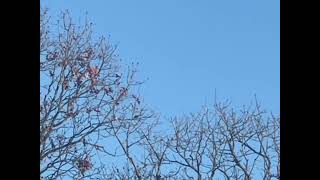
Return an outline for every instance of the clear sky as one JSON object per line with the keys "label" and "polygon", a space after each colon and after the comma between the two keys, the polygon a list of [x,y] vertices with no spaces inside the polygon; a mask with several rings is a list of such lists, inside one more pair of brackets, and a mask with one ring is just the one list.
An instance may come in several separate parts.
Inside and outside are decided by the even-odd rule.
{"label": "clear sky", "polygon": [[69,9],[75,20],[84,16],[87,11],[88,16],[95,24],[95,32],[101,35],[110,35],[112,44],[118,44],[118,54],[127,62],[140,62],[139,69],[140,79],[150,78],[142,87],[141,92],[146,103],[152,108],[166,116],[175,115],[198,111],[203,103],[212,104],[215,90],[219,99],[230,99],[237,105],[248,104],[254,100],[254,93],[266,109],[279,113],[280,103],[280,4],[279,0],[189,0],[159,0],[155,1],[147,0],[54,0],[41,0],[42,5],[46,5],[53,14],[57,15],[60,10]]}

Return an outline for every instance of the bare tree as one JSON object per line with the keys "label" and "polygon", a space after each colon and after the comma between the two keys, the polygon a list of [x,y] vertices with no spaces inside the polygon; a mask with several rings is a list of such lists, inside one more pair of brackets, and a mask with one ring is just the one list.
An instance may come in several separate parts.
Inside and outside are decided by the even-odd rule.
{"label": "bare tree", "polygon": [[176,174],[177,171],[171,168],[170,169],[171,164],[168,160],[167,156],[172,139],[169,139],[168,135],[166,135],[163,131],[157,132],[156,130],[156,126],[153,126],[153,128],[150,128],[149,131],[145,132],[140,132],[142,133],[142,137],[144,137],[143,141],[141,141],[140,145],[145,149],[146,153],[145,160],[144,164],[145,164],[146,177],[153,179],[159,180],[173,178]]}
{"label": "bare tree", "polygon": [[[106,138],[113,136],[116,129],[134,126],[136,122],[141,124],[137,119],[146,119],[152,116],[150,113],[147,117],[144,113],[146,112],[141,106],[141,101],[139,96],[134,93],[134,87],[142,83],[134,80],[134,75],[136,71],[133,66],[129,66],[127,71],[120,67],[120,60],[115,53],[116,47],[111,45],[102,37],[96,39],[92,32],[92,24],[86,20],[83,26],[76,26],[73,22],[68,12],[64,12],[56,24],[51,22],[46,9],[41,9],[40,30],[40,73],[41,77],[40,94],[40,151],[41,177],[48,179],[61,179],[65,177],[70,177],[74,179],[81,179],[101,174],[101,170],[97,163],[93,163],[94,155],[100,152],[111,155],[106,146],[107,142],[103,143]],[[129,114],[131,118],[126,118]]]}
{"label": "bare tree", "polygon": [[[135,155],[131,150],[136,148],[139,144],[145,137],[140,135],[145,131],[149,131],[152,127],[147,120],[152,118],[152,114],[148,116],[144,114],[143,109],[138,109],[137,103],[132,104],[131,108],[122,111],[122,116],[116,117],[120,120],[111,123],[111,130],[110,135],[114,137],[117,141],[127,161],[131,166],[127,173],[128,176],[127,179],[142,179],[142,169],[144,168],[144,164],[139,161]],[[131,175],[130,169],[132,169],[133,175]]]}
{"label": "bare tree", "polygon": [[178,119],[174,119],[172,125],[173,123],[174,134],[173,141],[169,149],[173,152],[172,158],[169,159],[170,162],[182,166],[184,170],[184,175],[189,178],[193,176],[188,173],[192,171],[196,174],[198,180],[203,179],[202,175],[204,163],[204,158],[208,144],[208,138],[207,133],[208,131],[205,119],[206,113],[202,114],[200,113],[196,115],[192,115],[189,117]]}
{"label": "bare tree", "polygon": [[279,134],[280,118],[271,117],[271,118],[265,116],[265,114],[261,109],[259,104],[256,104],[252,110],[244,108],[240,113],[237,113],[232,109],[227,110],[227,106],[220,104],[215,104],[215,110],[221,123],[219,134],[223,135],[223,141],[227,142],[224,150],[226,162],[232,176],[238,179],[244,179],[248,180],[257,177],[264,179],[279,178],[278,174],[279,172],[276,168],[280,162],[280,157],[277,151],[279,148]]}
{"label": "bare tree", "polygon": [[178,176],[185,179],[213,179],[217,178],[232,179],[243,179],[248,180],[257,178],[266,180],[275,179],[280,179],[280,140],[279,132],[280,118],[274,116],[268,117],[261,109],[259,103],[252,108],[245,108],[237,112],[232,109],[228,103],[215,103],[212,109],[205,107],[200,113],[180,118],[173,118],[172,123],[173,133],[172,138],[173,140],[170,145],[170,150],[165,157],[175,166],[180,166],[182,170]]}

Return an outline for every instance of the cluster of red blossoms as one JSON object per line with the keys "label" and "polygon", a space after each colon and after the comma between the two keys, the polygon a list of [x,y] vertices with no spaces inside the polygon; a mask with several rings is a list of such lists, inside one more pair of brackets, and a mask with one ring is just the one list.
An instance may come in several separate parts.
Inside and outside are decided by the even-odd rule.
{"label": "cluster of red blossoms", "polygon": [[78,167],[83,174],[84,172],[90,170],[92,168],[92,164],[88,160],[84,159],[85,160],[78,160],[78,165],[77,163]]}

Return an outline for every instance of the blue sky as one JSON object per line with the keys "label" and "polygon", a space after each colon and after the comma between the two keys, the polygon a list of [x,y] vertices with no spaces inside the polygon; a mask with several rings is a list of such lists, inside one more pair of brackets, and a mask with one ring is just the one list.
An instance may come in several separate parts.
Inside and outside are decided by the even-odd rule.
{"label": "blue sky", "polygon": [[40,2],[49,8],[51,13],[57,15],[60,10],[69,9],[75,20],[82,18],[87,11],[89,17],[95,24],[95,30],[97,34],[110,36],[111,42],[118,45],[118,53],[127,62],[139,62],[139,75],[140,79],[150,78],[142,87],[141,93],[149,106],[166,116],[175,115],[198,111],[204,103],[212,104],[215,90],[219,99],[230,99],[237,106],[253,102],[255,93],[266,109],[279,113],[280,103],[280,4],[279,0],[260,1],[256,0],[226,0],[222,1],[212,0],[193,1],[189,0],[163,0],[159,1],[141,0],[130,1],[114,0],[57,0],[53,1],[43,0]]}

